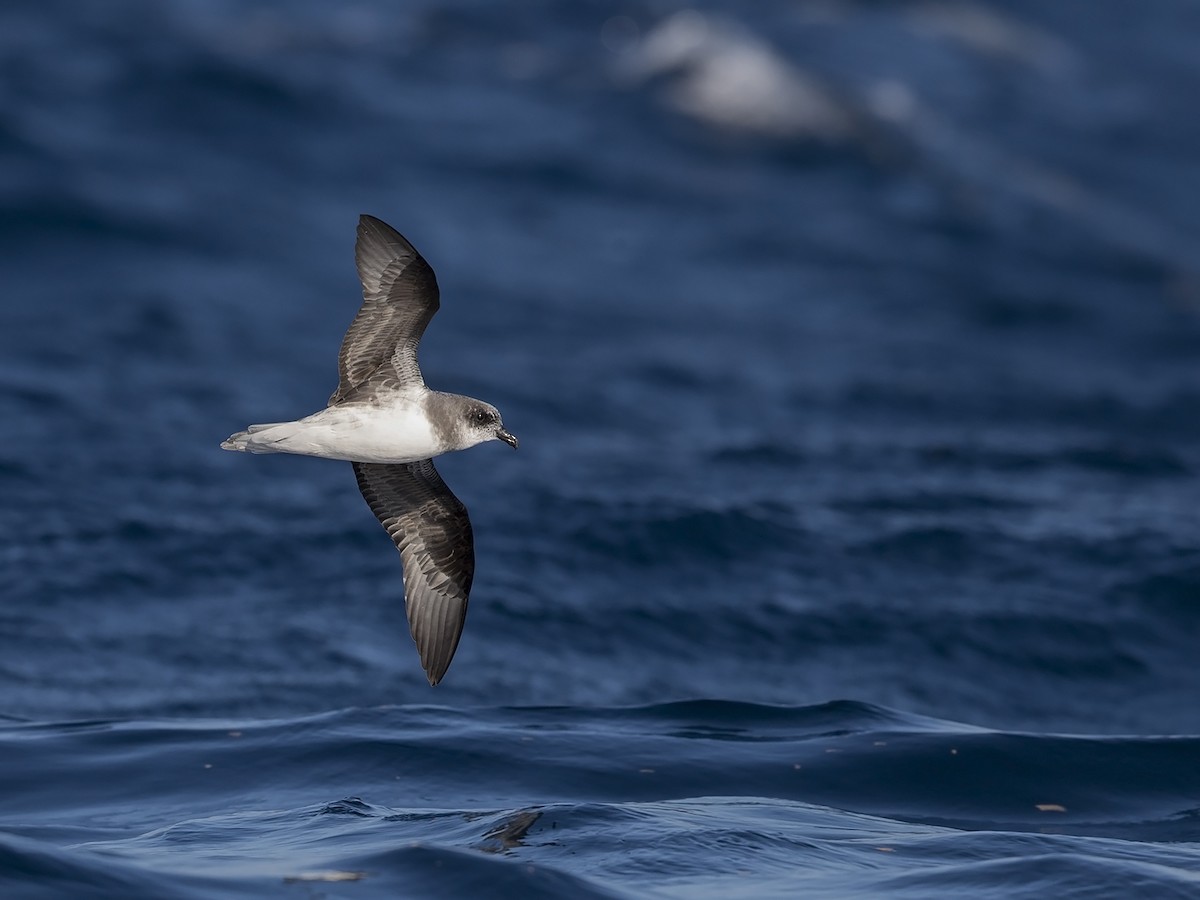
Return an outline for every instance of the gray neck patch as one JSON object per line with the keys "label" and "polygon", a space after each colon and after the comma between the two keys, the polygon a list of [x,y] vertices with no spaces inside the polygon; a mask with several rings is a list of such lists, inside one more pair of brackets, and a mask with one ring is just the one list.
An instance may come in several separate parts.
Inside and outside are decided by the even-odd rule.
{"label": "gray neck patch", "polygon": [[425,413],[431,423],[434,435],[445,450],[464,449],[468,445],[465,440],[467,436],[466,417],[468,410],[477,402],[463,396],[435,391],[431,391],[425,395],[423,406]]}

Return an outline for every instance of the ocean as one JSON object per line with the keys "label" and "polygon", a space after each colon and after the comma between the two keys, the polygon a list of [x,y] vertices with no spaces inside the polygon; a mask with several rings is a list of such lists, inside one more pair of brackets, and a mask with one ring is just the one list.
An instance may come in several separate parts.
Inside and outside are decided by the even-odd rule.
{"label": "ocean", "polygon": [[[1200,895],[1200,121],[1200,8],[1187,0],[1070,3],[577,0],[317,3],[13,0],[0,8],[0,472],[0,897],[1194,898]],[[378,215],[408,236],[437,272],[443,303],[421,346],[427,383],[494,402],[521,449],[487,444],[437,461],[474,523],[478,567],[464,638],[444,682],[429,687],[406,629],[399,559],[342,462],[221,452],[219,441],[248,424],[297,418],[323,407],[337,380],[337,347],[361,299],[352,259],[358,214]]]}

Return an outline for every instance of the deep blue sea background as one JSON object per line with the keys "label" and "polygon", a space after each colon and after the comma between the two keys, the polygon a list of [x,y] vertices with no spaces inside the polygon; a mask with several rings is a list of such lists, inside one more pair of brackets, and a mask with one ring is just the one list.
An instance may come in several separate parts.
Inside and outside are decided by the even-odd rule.
{"label": "deep blue sea background", "polygon": [[[1200,53],[1200,7],[1190,0],[711,2],[262,2],[8,0],[0,9],[0,554],[0,895],[7,897],[912,897],[1200,897]],[[438,462],[475,521],[479,567],[465,636],[445,682],[429,688],[406,630],[398,556],[339,462],[223,453],[217,443],[247,423],[295,418],[322,407],[336,381],[336,349],[360,299],[351,252],[358,213],[379,215],[406,234],[437,270],[444,302],[422,348],[428,382],[495,402],[522,448],[488,444]]]}

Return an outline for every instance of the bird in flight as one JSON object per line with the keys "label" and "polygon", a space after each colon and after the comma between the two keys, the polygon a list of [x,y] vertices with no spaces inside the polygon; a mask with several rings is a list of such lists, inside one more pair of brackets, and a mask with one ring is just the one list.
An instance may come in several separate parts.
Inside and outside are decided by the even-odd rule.
{"label": "bird in flight", "polygon": [[403,236],[379,219],[362,214],[357,228],[356,263],[365,299],[344,337],[339,354],[339,383],[324,409],[296,421],[251,425],[222,442],[222,449],[255,453],[287,453],[350,461],[361,493],[399,551],[402,561],[406,612],[412,637],[431,686],[444,677],[460,640],[474,574],[474,542],[467,510],[441,479],[432,462],[434,456],[497,439],[517,448],[519,440],[505,429],[498,410],[490,404],[461,395],[433,391],[426,386],[417,363],[418,343],[440,304],[435,272]]}

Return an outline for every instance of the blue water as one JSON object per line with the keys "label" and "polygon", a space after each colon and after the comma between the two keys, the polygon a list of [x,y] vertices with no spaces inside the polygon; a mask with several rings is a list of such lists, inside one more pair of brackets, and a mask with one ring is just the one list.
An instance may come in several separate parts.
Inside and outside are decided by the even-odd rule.
{"label": "blue water", "polygon": [[[0,895],[7,897],[1200,897],[1200,272],[1200,9],[1185,0],[1120,3],[661,3],[315,3],[15,0],[0,7],[0,598]],[[295,418],[321,407],[336,381],[336,347],[359,302],[351,250],[358,213],[377,214],[407,234],[437,270],[444,303],[421,348],[428,382],[495,402],[522,448],[486,445],[438,463],[475,522],[478,569],[465,636],[444,683],[428,687],[404,624],[399,560],[342,463],[222,453],[218,441],[247,423]]]}

